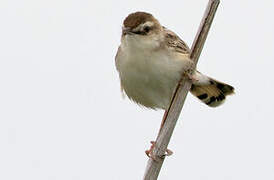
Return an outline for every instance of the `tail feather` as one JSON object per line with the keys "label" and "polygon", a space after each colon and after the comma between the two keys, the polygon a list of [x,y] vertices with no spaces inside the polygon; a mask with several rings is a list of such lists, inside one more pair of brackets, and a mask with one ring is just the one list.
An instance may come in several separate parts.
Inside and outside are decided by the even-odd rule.
{"label": "tail feather", "polygon": [[198,84],[193,83],[191,89],[191,93],[198,98],[207,105],[211,107],[216,107],[222,104],[225,100],[227,95],[231,95],[234,93],[234,89],[233,87],[229,85],[213,79],[208,77],[207,76],[209,83],[203,83],[205,84],[197,83]]}

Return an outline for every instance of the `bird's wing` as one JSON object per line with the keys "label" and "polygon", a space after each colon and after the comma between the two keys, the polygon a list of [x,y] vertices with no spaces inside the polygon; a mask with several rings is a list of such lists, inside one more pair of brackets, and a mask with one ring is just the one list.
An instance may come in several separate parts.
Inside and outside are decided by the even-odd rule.
{"label": "bird's wing", "polygon": [[180,37],[175,34],[175,33],[168,29],[164,27],[163,28],[165,32],[165,42],[166,42],[168,47],[173,49],[178,52],[184,54],[190,54],[190,49],[184,41],[179,38]]}

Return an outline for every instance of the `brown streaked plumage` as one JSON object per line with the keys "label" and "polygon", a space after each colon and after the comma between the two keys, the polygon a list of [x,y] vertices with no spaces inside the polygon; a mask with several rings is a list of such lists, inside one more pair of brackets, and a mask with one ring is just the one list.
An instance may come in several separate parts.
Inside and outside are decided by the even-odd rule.
{"label": "brown streaked plumage", "polygon": [[190,54],[190,50],[186,43],[182,40],[173,32],[164,27],[163,26],[165,33],[165,43],[167,43],[167,46],[170,47],[174,48],[174,50],[184,54]]}

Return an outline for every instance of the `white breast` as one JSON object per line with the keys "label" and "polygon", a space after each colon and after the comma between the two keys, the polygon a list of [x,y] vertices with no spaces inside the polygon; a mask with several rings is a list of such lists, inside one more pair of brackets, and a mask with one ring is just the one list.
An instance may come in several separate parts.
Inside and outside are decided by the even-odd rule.
{"label": "white breast", "polygon": [[[186,66],[183,56],[177,57],[166,49],[159,49],[154,51],[143,48],[129,47],[121,46],[120,51],[117,55],[116,60],[116,65],[119,72],[122,87],[125,92],[129,98],[141,105],[151,108],[156,108],[167,109],[169,105],[174,90],[181,76],[184,66]],[[184,59],[188,59],[186,55]]]}

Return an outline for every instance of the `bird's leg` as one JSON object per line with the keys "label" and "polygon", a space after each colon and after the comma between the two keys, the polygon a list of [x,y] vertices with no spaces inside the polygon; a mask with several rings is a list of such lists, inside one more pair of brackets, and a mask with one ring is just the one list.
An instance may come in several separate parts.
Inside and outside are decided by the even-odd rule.
{"label": "bird's leg", "polygon": [[[151,141],[151,143],[150,141],[151,145],[150,149],[145,151],[146,155],[156,161],[157,161],[156,158],[152,153],[153,150],[155,146],[155,141]],[[168,111],[166,110],[163,117],[160,128],[159,133],[162,129],[162,127],[163,127],[167,117],[167,113]],[[173,154],[173,152],[171,150],[167,149],[165,154],[163,155],[165,156],[169,156]]]}
{"label": "bird's leg", "polygon": [[[193,68],[194,64],[191,64],[191,67],[183,73],[183,74],[182,78],[184,77],[185,75],[192,83],[194,82],[199,80],[194,76],[195,72],[193,72],[194,70],[193,71],[194,67]],[[152,144],[150,148],[150,149],[145,151],[146,155],[156,161],[156,157],[154,156],[152,152],[154,147],[155,147],[155,141],[151,141],[150,143]],[[168,112],[168,110],[166,110],[163,116],[162,122],[161,123],[159,132],[161,131],[166,121],[167,116]],[[163,155],[165,156],[169,156],[173,154],[173,152],[171,150],[167,149],[166,152],[167,153]],[[183,82],[182,81],[182,79],[180,80],[179,83]]]}
{"label": "bird's leg", "polygon": [[[191,61],[190,65],[190,68],[184,72],[182,78],[183,78],[185,75],[192,83],[194,82],[199,80],[195,77],[195,73],[193,69],[195,69],[195,67],[193,63]],[[148,157],[150,157],[154,160],[156,160],[156,158],[152,153],[153,149],[155,146],[155,141],[151,141],[150,143],[152,144],[149,150],[146,150],[145,152]],[[166,121],[167,115],[168,114],[168,110],[166,110],[163,116],[162,122],[161,123],[159,132],[161,131]],[[166,152],[167,153],[163,156],[169,156],[173,154],[173,152],[171,150],[167,149]],[[180,84],[182,81],[182,79],[179,82]]]}
{"label": "bird's leg", "polygon": [[161,131],[163,127],[167,117],[168,111],[169,110],[165,110],[165,113],[164,113],[162,121],[161,120],[160,131]]}

